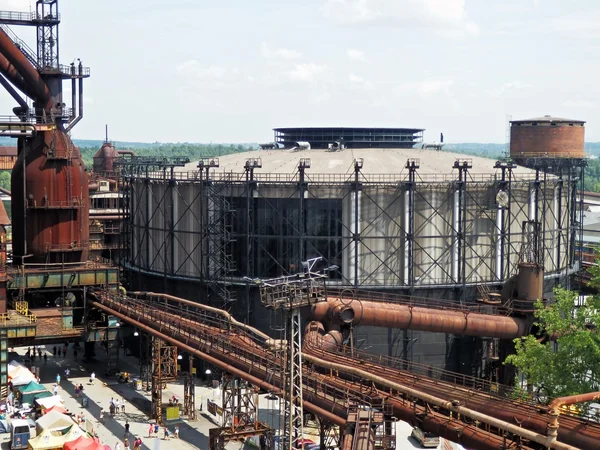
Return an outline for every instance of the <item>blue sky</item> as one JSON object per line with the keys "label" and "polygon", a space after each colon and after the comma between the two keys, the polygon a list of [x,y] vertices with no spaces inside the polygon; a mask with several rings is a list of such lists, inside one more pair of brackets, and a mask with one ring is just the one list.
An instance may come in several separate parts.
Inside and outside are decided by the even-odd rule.
{"label": "blue sky", "polygon": [[[85,119],[72,131],[75,138],[101,139],[107,122],[113,141],[261,142],[271,140],[273,126],[405,126],[426,128],[425,140],[435,140],[443,131],[447,142],[505,142],[507,115],[517,119],[549,114],[588,121],[585,139],[600,142],[600,125],[595,121],[600,100],[597,57],[600,49],[600,3],[589,0],[470,0],[243,0],[102,0],[61,0],[61,63],[68,64],[77,56],[93,70],[85,85]],[[0,9],[29,10],[32,0],[0,0]],[[10,113],[13,101],[5,93],[0,94],[1,115]],[[32,31],[20,28],[15,30],[34,45]]]}

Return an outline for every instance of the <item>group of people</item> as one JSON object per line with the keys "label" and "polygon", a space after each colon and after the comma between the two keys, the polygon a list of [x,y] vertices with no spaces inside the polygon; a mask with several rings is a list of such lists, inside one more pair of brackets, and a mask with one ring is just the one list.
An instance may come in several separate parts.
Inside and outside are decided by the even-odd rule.
{"label": "group of people", "polygon": [[120,408],[122,413],[125,413],[125,402],[126,404],[124,397],[120,402],[118,398],[117,399],[111,398],[109,405],[109,408],[111,416],[114,416],[116,412],[117,413],[119,412],[119,408]]}
{"label": "group of people", "polygon": [[[66,343],[61,347],[53,346],[53,355],[55,359],[58,356],[59,359],[61,357],[66,358],[68,350],[68,343]],[[77,357],[77,350],[74,350],[74,355],[76,359]]]}
{"label": "group of people", "polygon": [[36,358],[37,353],[37,357],[41,360],[43,356],[44,362],[45,364],[47,361],[47,354],[45,353],[42,354],[42,350],[41,347],[33,348],[29,347],[25,355],[26,357],[31,359],[32,362],[34,362]]}
{"label": "group of people", "polygon": [[[133,442],[133,450],[137,450],[141,449],[142,443],[142,442],[141,438],[137,437]],[[125,438],[123,448],[124,446],[124,450],[130,449],[130,444],[128,438]],[[117,442],[114,448],[114,450],[121,450],[121,446],[120,442]]]}
{"label": "group of people", "polygon": [[[159,430],[160,428],[157,422],[153,424],[150,424],[149,429],[148,438],[154,437],[158,437]],[[163,428],[164,437],[162,437],[166,440],[170,440],[170,434],[171,436],[170,430],[165,425]],[[174,434],[175,438],[179,438],[179,427],[176,425],[174,428]]]}

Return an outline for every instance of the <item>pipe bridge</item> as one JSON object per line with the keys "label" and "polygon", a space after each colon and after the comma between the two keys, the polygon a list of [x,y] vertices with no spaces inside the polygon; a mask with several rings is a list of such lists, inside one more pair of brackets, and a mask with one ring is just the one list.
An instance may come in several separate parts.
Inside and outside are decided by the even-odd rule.
{"label": "pipe bridge", "polygon": [[[556,409],[511,399],[511,392],[508,387],[488,385],[482,380],[416,365],[409,362],[356,352],[350,353],[342,346],[322,346],[324,330],[320,323],[313,322],[308,325],[305,337],[303,387],[304,408],[328,424],[341,427],[345,445],[351,445],[355,429],[349,429],[349,405],[366,405],[377,411],[391,411],[394,417],[467,447],[482,450],[496,450],[514,448],[538,450],[546,448],[568,450],[597,448],[600,436],[600,424],[563,413],[559,422]],[[131,293],[128,297],[116,291],[100,290],[92,293],[92,306],[116,317],[266,391],[282,395],[281,367],[284,345],[252,327],[239,322],[222,310],[164,294]],[[368,449],[387,448],[375,439],[366,439]]]}

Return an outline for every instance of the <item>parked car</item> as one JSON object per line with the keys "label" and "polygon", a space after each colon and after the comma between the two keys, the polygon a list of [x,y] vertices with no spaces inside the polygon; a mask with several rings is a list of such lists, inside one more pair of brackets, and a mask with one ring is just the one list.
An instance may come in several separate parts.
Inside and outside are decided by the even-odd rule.
{"label": "parked car", "polygon": [[422,431],[419,427],[414,427],[412,431],[411,435],[422,447],[429,448],[437,448],[440,443],[439,437],[432,433]]}

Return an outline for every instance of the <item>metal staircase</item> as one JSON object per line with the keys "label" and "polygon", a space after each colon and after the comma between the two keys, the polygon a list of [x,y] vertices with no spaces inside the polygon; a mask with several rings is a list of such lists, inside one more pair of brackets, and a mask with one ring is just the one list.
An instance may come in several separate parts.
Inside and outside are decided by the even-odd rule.
{"label": "metal staircase", "polygon": [[0,29],[6,33],[32,65],[39,71],[40,67],[37,60],[36,52],[33,50],[21,39],[6,25],[0,23]]}
{"label": "metal staircase", "polygon": [[230,278],[235,270],[235,264],[232,253],[232,245],[235,240],[233,236],[233,227],[235,211],[231,203],[230,183],[209,183],[207,193],[208,216],[206,236],[208,240],[207,251],[207,260],[208,264],[207,283],[210,290],[209,299],[212,295],[214,304],[219,303],[223,309],[228,310],[236,299],[235,294],[232,290]]}

